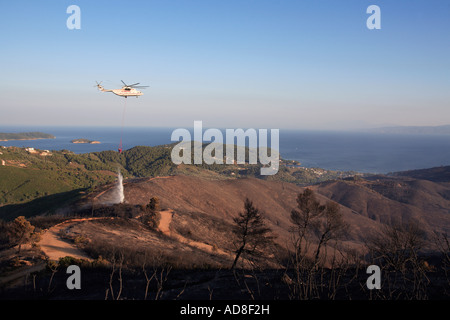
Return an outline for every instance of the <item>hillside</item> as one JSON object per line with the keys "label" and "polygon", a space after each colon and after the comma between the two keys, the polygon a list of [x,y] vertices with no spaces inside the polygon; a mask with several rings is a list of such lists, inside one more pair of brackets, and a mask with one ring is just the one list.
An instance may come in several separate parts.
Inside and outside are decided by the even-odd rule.
{"label": "hillside", "polygon": [[[243,177],[256,177],[262,179],[290,182],[300,184],[307,184],[341,177],[354,176],[354,172],[331,171],[289,166],[293,163],[282,160],[279,171],[275,176],[259,176],[260,165],[215,165],[200,164],[196,165],[173,165],[170,155],[173,144],[153,147],[135,147],[120,154],[114,151],[107,151],[82,154],[76,154],[66,150],[54,151],[50,154],[36,149],[32,154],[23,148],[11,147],[0,149],[0,219],[11,219],[18,215],[13,213],[19,208],[21,214],[27,216],[55,212],[55,207],[62,206],[66,203],[66,197],[58,197],[65,201],[55,203],[53,196],[66,193],[70,191],[89,192],[105,184],[115,181],[119,170],[125,178],[136,178],[172,175],[185,175],[217,180],[228,179],[237,179]],[[36,202],[43,203],[52,203],[52,207],[42,206],[37,210],[27,210],[27,203],[32,204]],[[51,195],[50,201],[45,200]]]}
{"label": "hillside", "polygon": [[19,140],[27,140],[46,139],[53,139],[56,137],[52,135],[40,132],[24,132],[20,133],[0,133],[0,141]]}
{"label": "hillside", "polygon": [[397,177],[408,177],[416,179],[427,180],[435,182],[450,182],[450,166],[441,166],[439,167],[431,168],[415,170],[405,171],[392,173],[391,175]]}
{"label": "hillside", "polygon": [[[123,204],[105,205],[118,186],[114,182],[102,184],[90,189],[78,190],[42,197],[27,203],[5,206],[1,209],[9,208],[11,217],[30,209],[34,216],[45,211],[47,206],[54,205],[63,214],[52,216],[30,218],[31,223],[40,230],[48,229],[39,247],[18,255],[10,250],[0,251],[0,272],[8,272],[3,279],[14,279],[26,273],[20,263],[34,267],[41,264],[45,254],[59,260],[62,267],[57,274],[58,284],[49,296],[60,299],[73,298],[65,287],[65,264],[83,264],[83,286],[90,289],[76,293],[83,299],[104,299],[107,286],[118,292],[117,274],[113,266],[120,266],[120,275],[124,274],[123,299],[142,299],[147,277],[153,272],[162,278],[152,278],[150,290],[152,299],[163,293],[164,299],[195,298],[237,298],[290,299],[299,292],[292,285],[296,280],[290,253],[293,247],[291,212],[297,205],[296,197],[307,188],[294,183],[261,179],[253,177],[233,177],[199,167],[175,168],[192,174],[174,174],[139,178],[130,176],[123,184],[125,200]],[[316,297],[330,298],[334,288],[338,288],[340,297],[347,299],[374,298],[365,289],[366,276],[359,265],[369,262],[367,244],[393,223],[417,223],[423,233],[419,238],[423,241],[414,269],[403,269],[401,273],[388,274],[378,298],[396,297],[403,299],[413,298],[425,292],[435,299],[447,295],[445,269],[434,241],[436,232],[449,234],[450,186],[447,182],[436,182],[405,177],[383,176],[371,176],[366,178],[358,177],[325,181],[307,187],[315,191],[322,205],[331,199],[338,203],[342,217],[348,228],[338,239],[325,245],[320,255],[321,267],[313,272],[315,286],[320,289]],[[271,229],[275,244],[251,261],[242,258],[237,274],[229,269],[233,262],[238,244],[233,232],[237,226],[233,220],[242,211],[245,198],[249,198],[263,214],[267,226]],[[144,208],[152,197],[158,197],[161,211],[150,226],[143,217]],[[37,275],[37,288],[47,288],[53,273],[47,271]],[[311,262],[318,240],[310,233],[311,242],[304,252]],[[25,286],[12,291],[19,298],[28,297],[22,292],[34,292]],[[65,257],[71,254],[90,258],[88,263]],[[72,200],[69,204],[50,199],[57,196]],[[398,286],[391,292],[390,280]],[[305,282],[299,278],[297,285],[303,286]],[[165,276],[167,283],[160,289]],[[424,288],[422,279],[428,281]],[[4,295],[11,296],[6,290]]]}
{"label": "hillside", "polygon": [[385,179],[348,181],[343,180],[325,182],[311,187],[318,193],[352,210],[354,213],[385,225],[397,224],[418,223],[426,233],[428,238],[431,239],[434,231],[449,233],[450,229],[450,191],[450,186],[422,180],[383,178]]}
{"label": "hillside", "polygon": [[[290,213],[296,206],[296,196],[306,188],[292,183],[251,178],[229,179],[208,179],[192,176],[179,175],[131,179],[124,183],[125,204],[109,206],[103,204],[115,188],[115,184],[106,185],[93,192],[86,194],[66,209],[67,224],[51,233],[71,243],[74,249],[64,249],[64,252],[82,252],[98,263],[104,259],[111,259],[111,255],[122,254],[128,268],[142,268],[143,261],[161,268],[167,266],[184,272],[170,281],[175,281],[175,297],[186,284],[182,281],[189,281],[187,297],[193,297],[200,288],[203,295],[218,284],[217,273],[208,273],[208,270],[228,270],[234,260],[237,239],[233,237],[234,219],[242,210],[245,198],[250,198],[256,207],[262,211],[267,223],[275,236],[275,246],[268,250],[263,257],[255,260],[260,268],[271,270],[285,270],[287,249],[292,249],[292,241]],[[423,253],[435,255],[434,232],[450,232],[449,214],[450,204],[441,194],[450,190],[448,186],[420,180],[406,180],[387,177],[383,179],[372,180],[358,179],[328,181],[309,187],[317,192],[318,198],[323,204],[331,199],[339,203],[343,218],[349,227],[338,243],[331,242],[322,253],[325,267],[330,267],[335,255],[356,262],[363,258],[367,252],[366,242],[378,235],[392,222],[418,222],[424,233]],[[152,196],[160,199],[161,218],[156,228],[148,228],[140,218],[140,207],[147,204]],[[225,289],[216,291],[215,296],[222,294],[226,299],[228,290],[238,290],[233,276],[224,271],[230,282],[219,284]],[[282,288],[282,271],[267,271],[261,277]],[[408,191],[399,195],[396,189],[400,187]],[[280,291],[267,288],[272,296]],[[109,274],[108,268],[100,277],[106,278]],[[53,250],[58,248],[51,243],[45,244]],[[429,277],[440,277],[439,273],[431,273]],[[71,215],[82,218],[71,221]],[[40,218],[32,222],[40,226]],[[129,297],[134,297],[135,291],[128,293]],[[311,251],[318,245],[312,243]]]}
{"label": "hillside", "polygon": [[[290,240],[289,230],[291,226],[290,213],[296,206],[296,197],[304,188],[291,183],[248,178],[229,180],[207,180],[190,176],[172,176],[146,179],[138,179],[124,184],[125,203],[145,205],[151,197],[159,197],[162,208],[169,208],[175,212],[174,220],[189,227],[189,232],[195,239],[206,239],[208,232],[203,228],[196,228],[194,222],[202,217],[210,233],[210,241],[215,238],[217,225],[208,223],[208,218],[212,221],[222,221],[226,224],[232,224],[232,218],[242,211],[244,201],[247,197],[264,212],[270,226],[277,234],[279,245],[286,245]],[[390,180],[373,182],[365,180],[356,182],[337,180],[317,184],[309,187],[316,191],[323,203],[330,199],[340,204],[344,219],[350,225],[350,229],[346,235],[344,243],[351,247],[360,247],[368,236],[380,230],[381,226],[395,223],[419,222],[430,240],[434,231],[450,233],[450,200],[444,196],[450,193],[450,187],[423,181],[394,181]],[[100,205],[103,197],[107,197],[108,191],[87,196],[84,201],[89,204],[94,200]],[[403,190],[402,196],[398,197],[395,192],[396,188]]]}

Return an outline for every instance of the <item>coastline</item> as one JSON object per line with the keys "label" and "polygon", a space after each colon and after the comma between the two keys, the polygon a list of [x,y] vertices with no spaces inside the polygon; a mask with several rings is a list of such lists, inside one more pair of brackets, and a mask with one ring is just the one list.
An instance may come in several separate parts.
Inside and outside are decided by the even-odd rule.
{"label": "coastline", "polygon": [[4,140],[0,139],[0,142],[15,141],[27,141],[40,140],[51,139],[55,139],[55,137],[51,138],[35,138],[19,139],[8,139]]}
{"label": "coastline", "polygon": [[[366,173],[385,173],[435,167],[449,164],[450,154],[450,141],[446,135],[403,135],[349,132],[328,132],[293,130],[285,130],[280,133],[280,152],[283,158],[300,161],[304,167],[344,171],[354,171]],[[0,142],[0,146],[31,147],[42,150],[69,150],[76,154],[106,151],[116,151],[120,140],[121,127],[43,127],[32,127],[32,131],[50,132],[56,139],[44,139]],[[131,127],[126,129],[124,139],[124,151],[137,146],[153,146],[173,143],[170,139],[173,128],[151,128]],[[97,139],[101,144],[79,143],[71,143],[71,140],[78,139],[83,136]],[[9,126],[8,131],[19,131],[23,128]]]}

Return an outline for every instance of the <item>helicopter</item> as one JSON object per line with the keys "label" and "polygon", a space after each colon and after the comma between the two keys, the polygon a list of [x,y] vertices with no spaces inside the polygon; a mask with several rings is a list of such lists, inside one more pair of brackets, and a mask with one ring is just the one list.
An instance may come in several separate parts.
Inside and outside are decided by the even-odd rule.
{"label": "helicopter", "polygon": [[149,86],[138,86],[139,82],[131,85],[127,85],[122,79],[121,82],[125,85],[120,89],[111,89],[113,90],[106,89],[101,85],[101,81],[100,83],[96,82],[97,84],[96,86],[100,91],[105,92],[112,92],[117,95],[120,96],[127,98],[129,96],[136,96],[136,98],[144,94],[140,91],[135,88],[146,88]]}

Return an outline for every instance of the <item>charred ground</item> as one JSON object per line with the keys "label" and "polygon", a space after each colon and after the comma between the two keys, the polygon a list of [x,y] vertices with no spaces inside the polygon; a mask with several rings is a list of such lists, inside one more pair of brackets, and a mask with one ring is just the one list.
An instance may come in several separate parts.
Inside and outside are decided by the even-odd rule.
{"label": "charred ground", "polygon": [[[115,185],[104,184],[80,194],[58,214],[29,218],[32,224],[43,230],[59,222],[76,217],[105,217],[105,219],[80,221],[65,228],[62,237],[82,249],[93,258],[90,262],[80,262],[86,271],[83,286],[88,289],[73,296],[65,287],[64,265],[74,262],[69,258],[62,259],[56,269],[47,269],[27,275],[23,286],[3,286],[2,297],[69,299],[73,298],[94,299],[205,299],[242,298],[289,299],[300,298],[295,281],[297,271],[292,264],[292,229],[291,212],[297,205],[297,196],[307,188],[313,190],[321,204],[331,200],[338,203],[343,219],[349,227],[340,238],[327,244],[325,261],[308,276],[314,277],[315,295],[303,298],[338,299],[364,299],[375,296],[364,288],[366,277],[364,266],[371,260],[367,243],[394,225],[404,226],[414,224],[420,226],[421,245],[414,252],[421,256],[413,262],[419,264],[416,270],[409,261],[401,271],[388,268],[384,292],[377,294],[380,299],[449,298],[448,267],[448,248],[443,237],[450,232],[450,182],[444,178],[436,179],[436,170],[445,177],[444,169],[431,169],[428,177],[425,170],[389,175],[344,177],[309,185],[244,176],[232,177],[197,167],[188,173],[145,177],[129,177],[124,182],[125,204],[104,206],[101,201]],[[230,269],[236,250],[236,242],[232,235],[235,227],[233,220],[243,209],[244,200],[248,198],[264,213],[265,221],[275,236],[273,248],[263,256],[243,262],[233,273]],[[22,268],[20,261],[29,261],[33,266],[46,261],[44,256],[40,256],[39,248],[24,251],[20,256],[4,246],[2,271],[5,275]],[[166,216],[170,213],[170,222],[164,231],[158,223],[150,225],[142,220],[143,211],[152,196],[159,199],[160,210]],[[420,277],[420,292],[408,290],[415,287]],[[200,169],[201,175],[192,173]]]}

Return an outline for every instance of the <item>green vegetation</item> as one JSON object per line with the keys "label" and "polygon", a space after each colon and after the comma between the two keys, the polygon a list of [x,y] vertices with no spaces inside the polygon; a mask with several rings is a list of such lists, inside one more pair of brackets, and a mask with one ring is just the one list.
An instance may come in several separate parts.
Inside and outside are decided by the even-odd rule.
{"label": "green vegetation", "polygon": [[260,176],[261,164],[220,164],[176,165],[170,160],[173,144],[152,147],[140,146],[129,149],[120,154],[114,151],[106,151],[81,154],[76,154],[66,150],[52,151],[50,155],[38,150],[34,153],[27,152],[26,149],[14,147],[0,148],[0,219],[14,219],[19,213],[27,217],[42,214],[54,213],[57,209],[72,202],[81,196],[82,192],[91,192],[97,187],[115,181],[119,169],[124,178],[136,178],[175,175],[193,175],[208,179],[233,179],[245,177],[254,177],[262,179],[290,182],[300,184],[310,184],[332,179],[354,176],[355,172],[342,172],[300,167],[298,163],[284,160],[280,162],[279,172],[273,176]]}
{"label": "green vegetation", "polygon": [[40,132],[25,132],[21,133],[0,133],[0,141],[17,140],[26,140],[45,139],[53,139],[56,137],[52,135]]}

